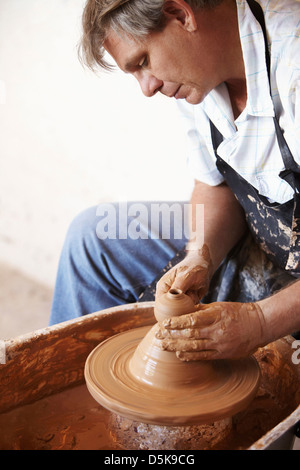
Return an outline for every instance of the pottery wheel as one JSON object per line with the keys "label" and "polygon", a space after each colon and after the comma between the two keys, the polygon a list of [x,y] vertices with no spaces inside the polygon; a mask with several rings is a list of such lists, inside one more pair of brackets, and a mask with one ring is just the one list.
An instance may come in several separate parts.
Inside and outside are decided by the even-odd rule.
{"label": "pottery wheel", "polygon": [[[181,425],[208,424],[230,416],[246,408],[254,398],[259,384],[260,372],[256,360],[251,357],[239,360],[200,361],[188,363],[180,361],[173,353],[163,351],[154,343],[156,325],[152,327],[142,327],[118,334],[103,342],[90,353],[85,366],[85,376],[88,389],[96,401],[109,410],[130,419],[152,424],[167,425]],[[146,351],[150,340],[150,354]]]}

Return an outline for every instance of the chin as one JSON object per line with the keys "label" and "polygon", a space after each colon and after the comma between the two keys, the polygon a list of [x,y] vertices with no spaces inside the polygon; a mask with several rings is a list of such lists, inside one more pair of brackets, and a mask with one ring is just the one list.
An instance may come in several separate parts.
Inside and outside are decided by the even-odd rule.
{"label": "chin", "polygon": [[194,105],[200,104],[203,100],[203,97],[202,99],[194,97],[189,97],[189,96],[185,98],[188,103]]}
{"label": "chin", "polygon": [[188,94],[185,99],[189,104],[195,105],[200,104],[203,100],[205,96],[201,95],[198,93],[190,93],[192,94]]}

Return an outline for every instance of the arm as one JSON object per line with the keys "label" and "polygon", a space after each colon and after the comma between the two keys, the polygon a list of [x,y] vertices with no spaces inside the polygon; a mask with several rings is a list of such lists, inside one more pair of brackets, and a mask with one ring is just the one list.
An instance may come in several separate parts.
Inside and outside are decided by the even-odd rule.
{"label": "arm", "polygon": [[[196,304],[206,293],[208,289],[211,278],[213,274],[222,260],[245,232],[246,224],[243,211],[230,189],[224,184],[217,186],[212,186],[196,181],[191,199],[191,203],[194,207],[197,204],[204,204],[204,243],[200,247],[192,238],[188,243],[186,248],[187,252],[185,259],[165,274],[157,284],[156,295],[158,297],[166,292],[171,288],[179,289],[191,296]],[[190,221],[193,227],[193,220]]]}
{"label": "arm", "polygon": [[[225,183],[217,186],[212,186],[196,181],[190,203],[194,206],[197,204],[204,204],[204,243],[208,248],[214,272],[217,268],[223,259],[239,240],[245,232],[246,226],[244,213],[240,205],[232,192]],[[196,246],[192,239],[187,245],[187,253],[191,255],[195,254],[204,247]],[[191,220],[192,226],[194,221]]]}

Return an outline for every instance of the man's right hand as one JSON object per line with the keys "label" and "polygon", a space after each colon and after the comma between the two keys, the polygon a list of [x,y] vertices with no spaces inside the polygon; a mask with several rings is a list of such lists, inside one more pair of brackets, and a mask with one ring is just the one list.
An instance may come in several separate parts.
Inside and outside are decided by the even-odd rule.
{"label": "man's right hand", "polygon": [[213,271],[212,264],[208,248],[205,244],[201,249],[188,251],[187,255],[183,260],[168,271],[159,281],[156,288],[156,298],[168,292],[171,288],[178,289],[192,298],[195,304],[199,303],[208,290]]}

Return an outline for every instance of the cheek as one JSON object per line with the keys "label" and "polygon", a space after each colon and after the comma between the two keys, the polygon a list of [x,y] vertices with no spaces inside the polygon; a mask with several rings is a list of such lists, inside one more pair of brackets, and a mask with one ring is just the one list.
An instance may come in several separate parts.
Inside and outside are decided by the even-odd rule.
{"label": "cheek", "polygon": [[151,70],[155,76],[159,77],[167,81],[180,81],[185,79],[187,67],[187,61],[186,57],[182,56],[175,47],[171,49],[165,48],[161,48],[156,56],[156,57],[151,58]]}

